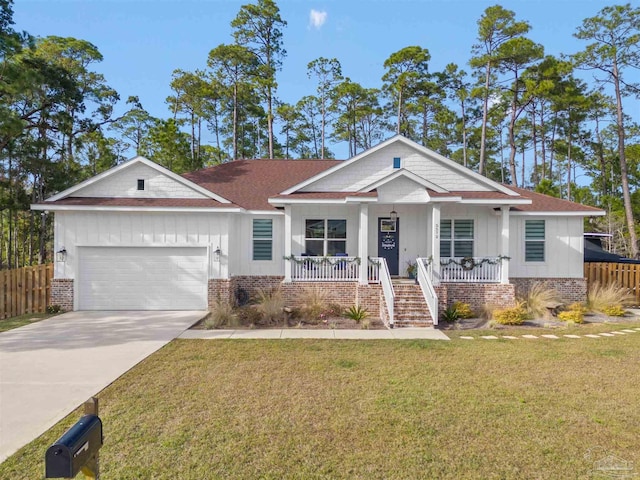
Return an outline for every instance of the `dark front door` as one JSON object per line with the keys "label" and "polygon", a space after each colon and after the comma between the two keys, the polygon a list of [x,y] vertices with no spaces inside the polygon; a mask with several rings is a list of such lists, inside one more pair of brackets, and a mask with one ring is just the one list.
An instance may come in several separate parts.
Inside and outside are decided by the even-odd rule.
{"label": "dark front door", "polygon": [[393,221],[389,218],[378,218],[378,256],[384,258],[387,263],[390,275],[399,275],[399,218]]}

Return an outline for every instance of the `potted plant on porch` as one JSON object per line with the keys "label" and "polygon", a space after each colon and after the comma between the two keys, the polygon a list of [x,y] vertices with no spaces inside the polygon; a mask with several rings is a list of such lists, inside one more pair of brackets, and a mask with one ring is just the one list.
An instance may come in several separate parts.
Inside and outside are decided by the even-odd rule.
{"label": "potted plant on porch", "polygon": [[407,261],[406,264],[407,262],[406,272],[410,280],[411,279],[415,279],[417,274],[417,263],[414,261]]}

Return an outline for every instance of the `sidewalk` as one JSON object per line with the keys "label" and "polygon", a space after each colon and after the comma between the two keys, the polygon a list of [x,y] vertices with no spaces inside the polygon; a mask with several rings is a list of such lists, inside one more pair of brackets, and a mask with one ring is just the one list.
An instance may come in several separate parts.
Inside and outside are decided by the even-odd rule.
{"label": "sidewalk", "polygon": [[405,328],[378,330],[350,329],[306,329],[288,328],[290,329],[216,330],[187,330],[178,338],[185,339],[347,339],[352,340],[407,339],[450,340],[442,331],[432,328]]}

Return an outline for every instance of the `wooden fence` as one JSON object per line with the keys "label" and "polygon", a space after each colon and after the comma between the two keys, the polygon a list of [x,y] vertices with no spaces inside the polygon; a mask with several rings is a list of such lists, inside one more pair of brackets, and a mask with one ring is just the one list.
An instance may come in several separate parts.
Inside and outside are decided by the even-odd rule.
{"label": "wooden fence", "polygon": [[591,262],[584,262],[584,275],[587,279],[589,287],[596,282],[607,284],[614,282],[629,289],[636,299],[637,304],[640,304],[640,264],[611,263]]}
{"label": "wooden fence", "polygon": [[12,270],[0,271],[0,320],[19,315],[45,312],[49,302],[51,286],[51,280],[53,276],[53,264],[47,264],[30,267],[25,267]]}

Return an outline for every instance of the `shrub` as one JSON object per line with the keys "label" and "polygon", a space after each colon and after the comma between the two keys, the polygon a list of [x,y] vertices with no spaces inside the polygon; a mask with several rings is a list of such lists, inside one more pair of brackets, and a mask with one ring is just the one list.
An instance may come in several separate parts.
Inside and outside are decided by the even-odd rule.
{"label": "shrub", "polygon": [[236,308],[236,313],[238,317],[238,323],[243,326],[248,326],[261,324],[264,318],[263,315],[255,306],[248,305],[246,306]]}
{"label": "shrub", "polygon": [[526,309],[529,314],[534,317],[548,317],[551,309],[557,308],[562,302],[558,293],[555,289],[551,288],[544,282],[535,282],[527,291],[525,298],[521,299],[526,305]]}
{"label": "shrub", "polygon": [[369,329],[371,324],[370,320],[367,319],[363,319],[360,325],[361,325],[361,329],[367,330]]}
{"label": "shrub", "polygon": [[498,309],[493,312],[493,317],[496,322],[502,325],[521,325],[526,320],[527,316],[527,311],[524,302],[519,302],[515,307],[502,309]]}
{"label": "shrub", "polygon": [[204,324],[207,329],[219,328],[223,326],[236,326],[238,321],[238,316],[235,312],[231,303],[227,301],[217,300],[214,304],[209,314],[205,319]]}
{"label": "shrub", "polygon": [[596,281],[589,289],[588,294],[588,307],[592,310],[599,311],[604,313],[604,309],[614,306],[625,306],[632,305],[635,300],[634,296],[626,288],[622,287],[616,283],[611,283],[604,285]]}
{"label": "shrub", "polygon": [[278,323],[284,319],[284,310],[285,304],[283,295],[280,287],[272,290],[266,290],[258,289],[256,300],[257,301],[256,310],[262,314],[263,319],[267,324]]}
{"label": "shrub", "polygon": [[475,316],[469,304],[458,301],[455,301],[452,306],[457,312],[459,318],[467,319]]}
{"label": "shrub", "polygon": [[317,286],[312,287],[308,287],[303,290],[298,297],[298,300],[301,306],[300,309],[300,315],[306,320],[310,322],[316,323],[321,317],[327,309],[327,296],[324,290]]}
{"label": "shrub", "polygon": [[567,306],[567,310],[572,311],[579,312],[583,315],[589,312],[588,308],[582,303],[580,302],[575,302]]}
{"label": "shrub", "polygon": [[57,305],[50,305],[46,307],[46,312],[50,314],[60,313],[62,311],[62,307],[61,306],[56,304]]}
{"label": "shrub", "polygon": [[569,310],[567,311],[563,311],[558,314],[558,319],[567,322],[571,322],[580,324],[584,322],[584,317],[582,311],[578,310]]}
{"label": "shrub", "polygon": [[460,318],[460,315],[458,311],[454,306],[450,306],[441,313],[441,316],[442,320],[448,323],[452,323],[456,321]]}
{"label": "shrub", "polygon": [[327,305],[326,309],[323,313],[326,315],[324,316],[337,317],[342,316],[343,313],[345,309],[342,305],[335,303],[331,303]]}
{"label": "shrub", "polygon": [[620,305],[612,305],[602,309],[602,313],[609,316],[615,316],[617,317],[624,316],[626,312],[625,312],[624,308]]}
{"label": "shrub", "polygon": [[345,316],[353,320],[357,323],[359,323],[370,315],[366,308],[359,306],[352,306],[348,308],[345,312]]}

